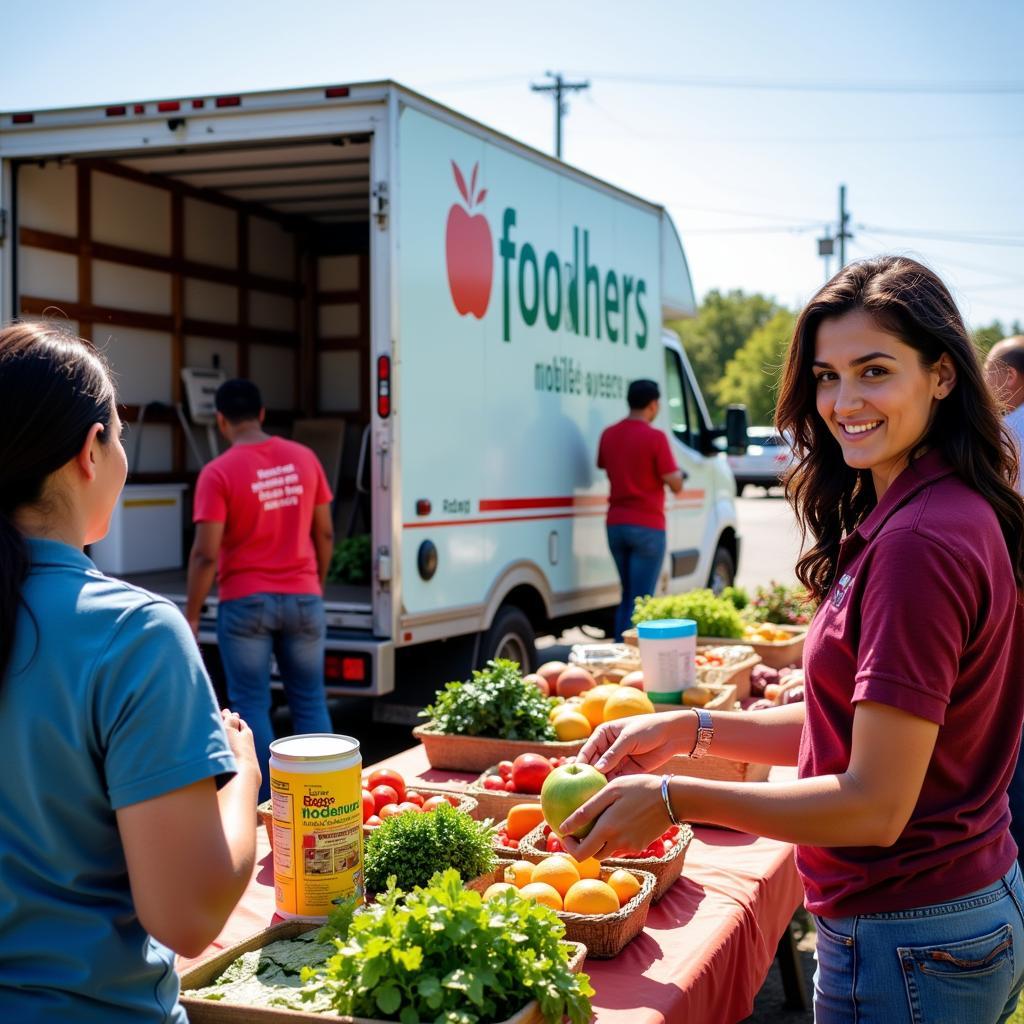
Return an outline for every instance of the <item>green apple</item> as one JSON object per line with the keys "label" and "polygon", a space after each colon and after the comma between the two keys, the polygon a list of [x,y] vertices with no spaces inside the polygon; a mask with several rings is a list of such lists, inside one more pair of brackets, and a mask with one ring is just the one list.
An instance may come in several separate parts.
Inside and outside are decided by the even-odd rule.
{"label": "green apple", "polygon": [[[585,803],[607,784],[607,778],[594,767],[586,764],[569,763],[552,770],[545,780],[541,789],[540,798],[544,818],[555,834],[561,836],[560,825],[570,814]],[[593,826],[592,822],[572,833],[574,838],[581,839],[589,833]]]}

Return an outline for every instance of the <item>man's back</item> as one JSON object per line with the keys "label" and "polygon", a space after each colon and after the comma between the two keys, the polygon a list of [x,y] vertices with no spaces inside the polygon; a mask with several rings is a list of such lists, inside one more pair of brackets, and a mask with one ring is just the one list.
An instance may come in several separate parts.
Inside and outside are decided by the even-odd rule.
{"label": "man's back", "polygon": [[330,502],[331,494],[316,454],[301,444],[273,436],[265,441],[252,444],[237,444],[203,468],[197,483],[194,518],[198,521],[223,522],[225,526],[219,557],[219,599],[231,600],[257,593],[321,594],[311,530],[315,506]]}
{"label": "man's back", "polygon": [[664,433],[641,419],[629,417],[607,428],[602,434],[598,455],[598,467],[607,470],[610,482],[610,503],[607,525],[634,525],[665,530],[664,501],[664,477],[676,471],[677,466]]}

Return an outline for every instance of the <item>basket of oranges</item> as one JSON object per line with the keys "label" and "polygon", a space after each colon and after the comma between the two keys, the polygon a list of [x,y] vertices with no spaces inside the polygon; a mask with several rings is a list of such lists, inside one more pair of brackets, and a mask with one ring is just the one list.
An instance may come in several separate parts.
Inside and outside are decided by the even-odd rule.
{"label": "basket of oranges", "polygon": [[[662,836],[652,842],[647,849],[634,855],[622,855],[606,859],[601,862],[604,867],[646,871],[655,877],[655,883],[652,902],[658,902],[681,875],[686,852],[693,838],[693,832],[689,825],[684,824],[677,826],[670,826]],[[518,844],[520,858],[536,863],[551,855],[562,852],[561,842],[548,825],[543,823],[529,832]]]}
{"label": "basket of oranges", "polygon": [[584,943],[590,957],[613,958],[644,929],[655,886],[655,877],[647,871],[606,866],[593,859],[578,862],[567,854],[553,854],[536,863],[526,860],[497,863],[494,882],[484,892],[485,899],[514,887],[525,897],[533,899],[554,909],[565,926],[567,940]]}

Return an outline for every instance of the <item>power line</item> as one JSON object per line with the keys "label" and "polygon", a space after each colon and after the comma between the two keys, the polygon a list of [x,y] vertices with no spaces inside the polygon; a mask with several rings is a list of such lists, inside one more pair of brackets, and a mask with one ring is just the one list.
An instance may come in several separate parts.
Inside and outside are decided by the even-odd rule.
{"label": "power line", "polygon": [[993,232],[983,234],[939,232],[922,229],[887,228],[876,225],[858,224],[856,228],[876,234],[978,245],[1013,247],[1024,247],[1024,238],[1021,233],[1009,235]]}
{"label": "power line", "polygon": [[627,83],[689,88],[736,89],[759,91],[834,92],[928,94],[940,95],[957,94],[1024,94],[1024,81],[894,81],[856,82],[765,79],[731,77],[644,75],[598,71],[573,72],[586,75],[590,78]]}

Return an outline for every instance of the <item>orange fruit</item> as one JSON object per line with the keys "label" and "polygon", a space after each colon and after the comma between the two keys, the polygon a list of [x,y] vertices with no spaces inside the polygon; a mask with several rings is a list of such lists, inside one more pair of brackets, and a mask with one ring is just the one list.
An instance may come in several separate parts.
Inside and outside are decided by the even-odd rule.
{"label": "orange fruit", "polygon": [[571,886],[565,896],[564,909],[568,912],[589,915],[598,915],[614,913],[620,909],[619,899],[615,890],[605,882],[595,879],[583,879]]}
{"label": "orange fruit", "polygon": [[585,861],[575,862],[581,879],[600,879],[601,863],[595,858],[587,858]]}
{"label": "orange fruit", "polygon": [[521,896],[532,899],[555,910],[563,910],[562,898],[558,891],[548,884],[542,883],[530,883],[519,890]]}
{"label": "orange fruit", "polygon": [[558,741],[565,742],[587,738],[591,734],[592,728],[591,722],[581,712],[571,709],[567,709],[555,715],[552,721],[556,735]]}
{"label": "orange fruit", "polygon": [[517,891],[515,886],[509,883],[503,882],[497,882],[490,885],[483,893],[483,900],[489,900],[498,896],[507,891]]}
{"label": "orange fruit", "polygon": [[520,889],[533,881],[533,874],[534,866],[530,861],[518,860],[505,867],[504,876],[505,881]]}
{"label": "orange fruit", "polygon": [[575,864],[566,857],[561,855],[555,855],[545,859],[538,864],[534,865],[532,883],[545,883],[551,886],[563,897],[571,886],[580,880],[580,874]]}
{"label": "orange fruit", "polygon": [[506,823],[506,832],[510,839],[520,840],[529,832],[544,821],[543,812],[539,803],[525,803],[514,805],[508,812]]}
{"label": "orange fruit", "polygon": [[582,713],[588,720],[592,728],[599,726],[604,720],[604,711],[605,703],[613,693],[617,692],[620,687],[616,684],[601,684],[583,694],[580,709]]}
{"label": "orange fruit", "polygon": [[610,695],[604,705],[604,721],[610,721],[621,718],[655,712],[653,704],[644,692],[631,687],[621,686],[618,693]]}
{"label": "orange fruit", "polygon": [[623,906],[641,890],[641,883],[632,873],[624,869],[617,869],[606,879],[607,883],[615,892],[620,902]]}

